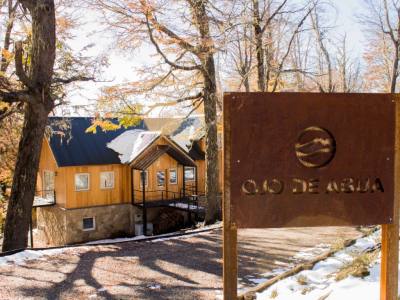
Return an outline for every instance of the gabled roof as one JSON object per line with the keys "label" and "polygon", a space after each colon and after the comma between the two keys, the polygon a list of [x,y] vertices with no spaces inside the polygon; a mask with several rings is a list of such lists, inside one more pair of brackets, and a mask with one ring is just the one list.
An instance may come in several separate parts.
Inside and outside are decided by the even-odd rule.
{"label": "gabled roof", "polygon": [[[189,166],[195,166],[195,163],[188,153],[177,144],[166,136],[157,131],[133,130],[126,131],[109,143],[106,146],[118,153],[121,163],[126,164],[130,164],[134,169],[145,170],[155,161],[161,156],[166,153],[169,155],[182,165]],[[166,144],[159,145],[155,142],[162,138]]]}
{"label": "gabled roof", "polygon": [[[95,134],[91,133],[86,133],[86,131],[92,124],[93,118],[87,117],[49,117],[49,124],[52,133],[48,138],[50,147],[53,153],[59,167],[87,165],[117,164],[131,162],[156,139],[161,135],[165,137],[169,137],[169,141],[177,144],[176,146],[194,159],[204,159],[204,152],[198,149],[192,142],[200,138],[204,135],[204,121],[202,116],[196,116],[187,118],[149,118],[142,121],[136,126],[131,127],[127,129],[123,128],[113,131],[104,132],[99,128]],[[120,142],[124,139],[124,143]]]}
{"label": "gabled roof", "polygon": [[[105,146],[111,141],[128,130],[123,128],[113,131],[109,131],[105,132],[99,129],[96,134],[90,133],[86,133],[86,129],[92,125],[93,118],[79,117],[49,117],[49,123],[52,133],[49,138],[49,144],[59,167],[86,165],[120,164],[120,160],[117,153]],[[131,128],[145,130],[146,128],[142,121],[136,126]]]}
{"label": "gabled roof", "polygon": [[132,129],[134,130],[129,130],[123,133],[107,144],[107,147],[113,150],[119,154],[119,158],[121,163],[125,164],[129,164],[134,160],[150,145],[160,136],[160,132],[148,131],[141,130],[137,129]]}

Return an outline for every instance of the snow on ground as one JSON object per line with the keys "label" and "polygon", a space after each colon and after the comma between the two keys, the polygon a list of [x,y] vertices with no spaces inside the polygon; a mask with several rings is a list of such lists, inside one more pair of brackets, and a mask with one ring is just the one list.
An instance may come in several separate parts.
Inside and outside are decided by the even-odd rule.
{"label": "snow on ground", "polygon": [[[60,254],[66,251],[70,251],[74,249],[81,248],[85,248],[85,246],[79,245],[75,247],[70,247],[53,249],[43,250],[25,250],[21,252],[14,254],[6,256],[0,257],[0,266],[10,264],[22,265],[30,260],[45,259],[49,256]],[[207,230],[217,229],[222,226],[220,222],[213,225],[185,231],[186,235],[182,236],[180,235],[176,235],[180,232],[175,232],[156,236],[157,238],[150,241],[151,242],[157,242],[180,238],[189,237]],[[149,236],[138,236],[130,238],[121,238],[100,240],[86,243],[86,245],[92,245],[111,244],[132,241],[137,241],[144,240],[149,238]]]}
{"label": "snow on ground", "polygon": [[[274,269],[270,272],[267,272],[259,275],[258,277],[253,275],[245,276],[244,279],[251,282],[256,285],[263,283],[274,277],[287,271],[296,266],[297,263],[289,263],[277,261],[274,261],[274,265],[280,265],[281,267]],[[294,257],[295,261],[299,263],[309,260],[311,260],[317,256],[327,252],[332,247],[328,244],[320,244],[312,248],[307,248],[297,253]],[[239,292],[245,292],[246,286],[239,284],[238,289],[239,287]]]}
{"label": "snow on ground", "polygon": [[280,300],[285,300],[289,299],[293,300],[320,299],[332,300],[353,299],[374,300],[379,299],[380,261],[380,257],[373,261],[369,269],[370,274],[363,278],[350,276],[340,281],[336,281],[335,276],[340,269],[347,264],[353,261],[354,257],[358,254],[373,247],[379,242],[381,231],[377,231],[366,237],[358,239],[355,244],[345,249],[338,252],[333,256],[316,264],[312,270],[305,270],[293,276],[278,282],[262,292],[257,294],[257,300],[265,300],[269,299]]}
{"label": "snow on ground", "polygon": [[33,260],[45,258],[45,257],[62,253],[65,249],[51,249],[47,250],[27,250],[11,255],[0,257],[0,266],[4,265],[11,264],[21,265],[30,260]]}
{"label": "snow on ground", "polygon": [[[174,207],[176,207],[186,209],[188,208],[188,204],[183,202],[175,202],[170,204],[169,205],[169,206]],[[196,210],[200,207],[193,205],[189,205],[189,209],[192,210]]]}

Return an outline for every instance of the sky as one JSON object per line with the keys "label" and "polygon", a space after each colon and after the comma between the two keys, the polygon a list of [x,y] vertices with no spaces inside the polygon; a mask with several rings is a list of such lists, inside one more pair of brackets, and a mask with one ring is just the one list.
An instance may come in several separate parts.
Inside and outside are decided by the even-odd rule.
{"label": "sky", "polygon": [[[102,87],[140,79],[135,72],[135,68],[151,60],[149,53],[154,50],[150,48],[136,49],[134,52],[129,54],[118,51],[112,46],[112,36],[101,31],[101,27],[99,23],[101,16],[93,12],[85,13],[85,24],[74,32],[75,38],[69,42],[74,51],[78,51],[88,44],[94,44],[87,54],[95,56],[104,53],[110,54],[109,59],[109,66],[103,69],[101,77],[104,82],[79,84],[80,90],[74,86],[69,94],[68,99],[72,106],[77,105],[86,105],[89,101],[93,103],[100,93]],[[333,0],[338,10],[331,15],[332,21],[336,21],[336,27],[332,30],[341,35],[346,34],[348,38],[349,48],[355,55],[361,57],[364,44],[362,30],[361,26],[357,23],[356,14],[362,11],[364,0]]]}

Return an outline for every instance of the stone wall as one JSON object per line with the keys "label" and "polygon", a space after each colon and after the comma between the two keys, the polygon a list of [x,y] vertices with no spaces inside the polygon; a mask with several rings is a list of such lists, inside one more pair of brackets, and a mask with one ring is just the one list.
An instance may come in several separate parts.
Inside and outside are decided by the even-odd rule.
{"label": "stone wall", "polygon": [[[95,240],[130,236],[134,236],[134,208],[129,204],[123,204],[119,205],[114,205],[102,206],[78,209],[66,209],[55,206],[38,208],[38,230],[42,236],[46,239],[47,244],[54,246],[87,242]],[[92,230],[83,230],[83,218],[94,217],[95,221],[95,228]]]}
{"label": "stone wall", "polygon": [[[68,228],[67,233],[67,240],[69,244],[79,243],[101,239],[121,237],[132,236],[134,235],[133,228],[133,221],[132,206],[129,204],[124,204],[122,205],[114,205],[68,210],[66,223]],[[87,231],[83,230],[83,219],[88,217],[95,217],[95,226],[94,230],[89,230]]]}
{"label": "stone wall", "polygon": [[[134,236],[135,232],[135,223],[142,223],[141,217],[142,213],[142,209],[128,204],[122,204],[118,205],[112,205],[73,209],[66,209],[58,206],[40,207],[37,210],[38,237],[48,246],[57,246],[71,244],[82,243],[95,240]],[[148,223],[152,223],[159,217],[160,211],[164,208],[149,208],[147,211],[147,219]],[[92,230],[83,230],[83,218],[88,218],[94,217],[96,227]],[[184,217],[184,223],[188,222],[187,212],[175,210]],[[192,214],[192,220],[194,220],[194,214]]]}
{"label": "stone wall", "polygon": [[67,244],[66,219],[66,209],[56,206],[50,206],[48,207],[37,207],[37,226],[39,239],[47,245],[50,246],[61,246]]}

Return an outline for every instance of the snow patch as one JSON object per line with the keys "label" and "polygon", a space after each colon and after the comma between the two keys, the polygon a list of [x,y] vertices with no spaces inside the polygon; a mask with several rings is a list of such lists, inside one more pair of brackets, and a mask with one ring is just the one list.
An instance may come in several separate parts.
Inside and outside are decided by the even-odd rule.
{"label": "snow patch", "polygon": [[160,131],[146,131],[139,129],[134,129],[126,131],[117,137],[107,144],[107,147],[111,149],[120,154],[119,156],[121,163],[125,164],[131,162],[142,153],[142,151],[156,139],[160,136]]}
{"label": "snow patch", "polygon": [[44,250],[40,251],[34,250],[25,250],[21,252],[15,254],[2,257],[0,257],[0,266],[16,264],[14,265],[22,265],[26,263],[27,261],[31,260],[35,260],[45,258],[45,257],[62,253],[65,249],[52,249],[48,250]]}
{"label": "snow patch", "polygon": [[[333,256],[322,261],[316,264],[312,270],[306,270],[278,282],[262,292],[257,294],[257,300],[264,300],[268,299],[285,300],[289,299],[293,300],[320,299],[332,300],[353,299],[374,300],[379,299],[379,291],[380,259],[375,260],[369,269],[370,273],[367,277],[361,278],[350,276],[343,280],[339,281],[335,281],[335,274],[348,262],[352,261],[355,255],[373,247],[379,242],[381,231],[377,231],[368,236],[358,239],[355,244],[338,252]],[[298,280],[301,276],[302,280]]]}

